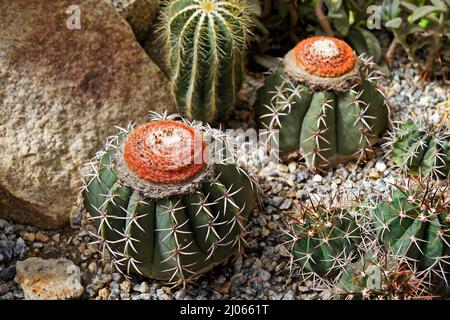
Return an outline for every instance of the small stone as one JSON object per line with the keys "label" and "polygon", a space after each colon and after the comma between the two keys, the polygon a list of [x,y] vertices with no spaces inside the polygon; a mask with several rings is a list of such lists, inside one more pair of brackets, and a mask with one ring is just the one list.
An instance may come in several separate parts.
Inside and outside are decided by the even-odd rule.
{"label": "small stone", "polygon": [[46,234],[41,232],[37,232],[35,237],[36,239],[36,241],[44,243],[48,242],[49,238]]}
{"label": "small stone", "polygon": [[61,242],[60,241],[60,234],[58,233],[52,236],[52,240],[57,243]]}
{"label": "small stone", "polygon": [[381,172],[374,169],[371,169],[369,172],[368,176],[373,179],[378,179],[382,177],[382,176]]}
{"label": "small stone", "polygon": [[295,296],[293,291],[291,290],[290,290],[283,296],[282,300],[294,300]]}
{"label": "small stone", "polygon": [[313,180],[313,181],[318,183],[322,181],[323,179],[323,177],[321,175],[317,174],[315,175],[314,176],[312,180]]}
{"label": "small stone", "polygon": [[150,293],[143,293],[139,295],[139,299],[142,300],[150,300],[151,298],[151,297]]}
{"label": "small stone", "polygon": [[169,300],[171,299],[170,296],[165,293],[163,289],[158,289],[157,291],[156,289],[156,294],[159,300]]}
{"label": "small stone", "polygon": [[261,230],[260,234],[262,237],[266,237],[270,234],[270,230],[267,229],[263,227]]}
{"label": "small stone", "polygon": [[97,265],[95,261],[91,262],[88,266],[88,270],[92,273],[95,273],[97,270]]}
{"label": "small stone", "polygon": [[36,234],[32,232],[22,231],[21,230],[20,235],[22,238],[24,240],[28,242],[34,242],[36,238]]}
{"label": "small stone", "polygon": [[120,289],[124,291],[125,292],[129,293],[131,291],[132,285],[132,283],[128,280],[126,280],[121,283],[120,284]]}
{"label": "small stone", "polygon": [[234,273],[236,274],[240,272],[242,268],[243,263],[243,259],[241,255],[237,257],[234,264]]}
{"label": "small stone", "polygon": [[112,280],[117,281],[115,282],[120,282],[122,279],[122,275],[119,273],[115,272],[110,276],[112,276]]}
{"label": "small stone", "polygon": [[126,292],[122,292],[124,291],[120,292],[120,299],[123,300],[129,300],[130,298],[130,293]]}
{"label": "small stone", "polygon": [[4,269],[0,270],[0,280],[9,281],[13,279],[16,273],[16,269],[15,265],[10,265],[10,266]]}
{"label": "small stone", "polygon": [[386,164],[382,161],[378,161],[375,166],[375,169],[379,172],[383,173],[387,168]]}
{"label": "small stone", "polygon": [[292,204],[292,201],[290,199],[286,198],[286,200],[285,198],[279,207],[280,210],[286,210],[290,208]]}
{"label": "small stone", "polygon": [[103,288],[98,291],[98,298],[102,300],[108,300],[110,293],[110,289],[108,288]]}
{"label": "small stone", "polygon": [[268,227],[271,231],[272,230],[276,229],[277,225],[275,222],[270,222],[268,223]]}
{"label": "small stone", "polygon": [[288,171],[288,166],[287,166],[283,164],[278,164],[277,167],[277,171],[287,173]]}
{"label": "small stone", "polygon": [[150,291],[150,288],[147,282],[143,281],[145,282],[142,282],[139,286],[136,291],[140,292],[141,293],[146,293]]}
{"label": "small stone", "polygon": [[271,274],[267,271],[263,269],[259,272],[259,274],[260,278],[264,281],[269,281],[271,277]]}
{"label": "small stone", "polygon": [[297,164],[294,162],[290,162],[292,163],[289,163],[288,167],[288,171],[292,174],[296,173],[297,168]]}
{"label": "small stone", "polygon": [[8,284],[6,283],[2,283],[4,284],[0,284],[0,296],[6,294],[8,291],[9,293],[10,288]]}
{"label": "small stone", "polygon": [[119,288],[119,283],[115,281],[111,281],[109,284],[109,288],[112,290],[118,290]]}
{"label": "small stone", "polygon": [[184,299],[184,298],[186,295],[186,291],[185,289],[181,289],[177,291],[173,295],[176,300],[180,300]]}
{"label": "small stone", "polygon": [[15,281],[20,285],[24,292],[25,299],[30,300],[52,300],[77,298],[81,296],[84,291],[81,281],[81,276],[80,269],[71,261],[67,259],[51,259],[45,260],[41,258],[37,258],[33,257],[17,263]]}
{"label": "small stone", "polygon": [[0,300],[14,300],[14,296],[12,292],[9,292],[4,295],[0,297]]}

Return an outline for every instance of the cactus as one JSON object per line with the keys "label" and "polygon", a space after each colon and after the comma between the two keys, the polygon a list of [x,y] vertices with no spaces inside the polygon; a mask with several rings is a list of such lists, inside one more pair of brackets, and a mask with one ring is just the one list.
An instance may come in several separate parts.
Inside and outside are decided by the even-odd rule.
{"label": "cactus", "polygon": [[130,127],[108,141],[105,151],[99,152],[94,161],[90,163],[89,181],[83,189],[84,205],[98,230],[98,242],[111,254],[113,265],[125,274],[138,273],[144,276],[172,282],[186,281],[203,273],[225,260],[244,244],[245,220],[252,210],[256,194],[256,186],[245,170],[232,164],[215,163],[205,160],[205,152],[210,145],[205,142],[206,135],[212,136],[215,141],[222,139],[220,132],[198,124],[176,121],[177,116],[156,116],[149,122],[135,129]]}
{"label": "cactus", "polygon": [[339,163],[355,159],[361,161],[371,152],[371,147],[388,125],[389,111],[384,101],[384,95],[376,87],[377,72],[372,69],[373,63],[370,59],[362,56],[358,58],[350,46],[341,40],[328,37],[313,37],[302,41],[284,57],[283,61],[266,79],[264,86],[259,89],[256,111],[260,127],[267,129],[269,133],[278,130],[278,140],[271,143],[278,146],[282,159],[299,153],[304,157],[309,168],[321,170]]}
{"label": "cactus", "polygon": [[361,299],[366,300],[370,299],[377,300],[395,300],[416,299],[419,297],[424,297],[428,296],[423,278],[418,277],[415,271],[408,266],[405,262],[388,256],[378,257],[372,253],[366,253],[361,259],[348,265],[333,290],[332,295],[338,299]]}
{"label": "cactus", "polygon": [[446,269],[450,263],[450,215],[449,186],[443,183],[434,181],[430,178],[425,179],[411,177],[404,186],[396,186],[388,200],[380,203],[373,212],[373,218],[375,227],[380,243],[393,255],[407,258],[409,263],[423,275],[436,275],[447,282]]}
{"label": "cactus", "polygon": [[311,205],[308,206],[302,205],[299,212],[296,215],[293,220],[287,222],[288,227],[286,232],[291,239],[286,243],[290,245],[286,248],[292,253],[291,261],[300,267],[305,278],[309,277],[311,272],[320,279],[332,279],[336,277],[340,274],[347,264],[353,261],[358,249],[363,243],[362,231],[357,220],[356,212],[349,208],[332,207],[325,204],[321,201],[315,204],[311,201]]}
{"label": "cactus", "polygon": [[421,120],[411,117],[401,123],[399,127],[390,134],[387,144],[390,148],[389,152],[394,162],[398,165],[402,167],[404,171],[417,175],[425,176],[430,176],[437,179],[442,179],[446,178],[450,170],[450,134],[445,123],[439,124],[435,124],[428,120]]}
{"label": "cactus", "polygon": [[244,75],[244,62],[246,49],[250,34],[250,15],[244,0],[173,0],[168,3],[163,13],[163,26],[167,51],[171,70],[172,88],[179,110],[188,118],[210,123],[224,119],[232,108],[236,100],[236,95],[241,86]]}

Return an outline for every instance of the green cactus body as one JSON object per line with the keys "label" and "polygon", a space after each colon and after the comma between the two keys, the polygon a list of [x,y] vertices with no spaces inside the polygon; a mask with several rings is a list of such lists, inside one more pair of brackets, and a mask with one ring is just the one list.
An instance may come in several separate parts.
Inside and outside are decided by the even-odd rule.
{"label": "green cactus body", "polygon": [[[425,273],[433,271],[438,273],[444,272],[450,260],[450,207],[448,186],[437,184],[429,179],[425,181],[414,181],[403,187],[399,186],[394,190],[390,199],[379,204],[375,209],[373,219],[379,240],[391,254],[409,259],[413,265]],[[445,273],[441,276],[445,279]]]}
{"label": "green cactus body", "polygon": [[338,299],[373,299],[384,300],[416,298],[426,293],[421,279],[410,269],[403,263],[391,257],[378,258],[372,253],[367,253],[361,259],[348,265],[334,288],[333,296]]}
{"label": "green cactus body", "polygon": [[406,171],[416,175],[429,176],[438,179],[445,179],[450,171],[450,135],[445,125],[434,125],[422,120],[408,119],[396,130],[388,143],[391,147],[391,155],[394,162]]}
{"label": "green cactus body", "polygon": [[244,75],[244,61],[249,34],[249,15],[244,1],[194,0],[175,0],[169,2],[164,11],[164,26],[166,34],[166,46],[169,54],[172,82],[172,88],[179,110],[191,120],[198,120],[211,123],[226,117],[236,101],[236,95],[241,86]]}
{"label": "green cactus body", "polygon": [[[252,210],[256,194],[256,186],[243,169],[231,164],[216,164],[201,171],[200,175],[206,170],[211,170],[208,177],[203,178],[180,194],[161,194],[171,188],[176,191],[180,190],[176,183],[168,184],[158,184],[154,182],[147,193],[135,186],[135,180],[123,175],[123,164],[119,164],[119,158],[124,156],[119,151],[134,131],[130,133],[123,133],[115,138],[114,143],[99,157],[92,178],[83,191],[84,205],[98,230],[98,239],[110,253],[117,268],[125,273],[138,273],[145,276],[172,282],[188,280],[208,270],[222,262],[239,249],[242,244],[245,228],[244,223]],[[179,186],[193,182],[192,178]],[[164,178],[170,175],[168,171]]]}
{"label": "green cactus body", "polygon": [[344,266],[351,262],[361,242],[361,231],[354,218],[347,209],[328,209],[321,206],[314,209],[305,211],[301,220],[293,226],[291,236],[293,240],[291,251],[293,256],[293,260],[302,270],[316,274],[321,278],[333,279],[342,271]]}
{"label": "green cactus body", "polygon": [[316,169],[321,169],[351,160],[362,160],[370,151],[371,146],[388,126],[388,109],[384,102],[384,97],[377,89],[371,74],[367,72],[351,70],[353,79],[344,79],[345,74],[338,77],[322,77],[315,81],[318,77],[312,74],[311,78],[297,79],[288,69],[300,67],[292,67],[293,53],[289,53],[284,60],[272,74],[267,77],[264,86],[258,90],[258,99],[256,103],[256,114],[260,128],[270,130],[278,130],[278,141],[272,142],[278,144],[282,159],[291,154],[299,153],[304,157],[309,168]]}

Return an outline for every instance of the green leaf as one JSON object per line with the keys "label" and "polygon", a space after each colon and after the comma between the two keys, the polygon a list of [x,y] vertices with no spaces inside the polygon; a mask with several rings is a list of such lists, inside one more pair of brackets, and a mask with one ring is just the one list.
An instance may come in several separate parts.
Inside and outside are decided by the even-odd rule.
{"label": "green leaf", "polygon": [[431,2],[434,6],[439,8],[445,11],[448,9],[447,5],[443,2],[445,1],[439,0],[431,0]]}
{"label": "green leaf", "polygon": [[393,19],[385,23],[385,26],[388,28],[396,29],[400,28],[400,27],[402,23],[402,18],[398,17],[398,18]]}
{"label": "green leaf", "polygon": [[413,15],[412,16],[412,21],[414,22],[432,13],[437,12],[442,12],[442,9],[432,6],[423,6],[414,11]]}

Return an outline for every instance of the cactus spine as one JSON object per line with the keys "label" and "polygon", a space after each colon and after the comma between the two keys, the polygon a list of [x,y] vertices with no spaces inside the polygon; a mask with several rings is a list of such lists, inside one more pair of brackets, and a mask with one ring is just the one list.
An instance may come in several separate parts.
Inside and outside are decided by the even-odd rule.
{"label": "cactus spine", "polygon": [[422,278],[418,277],[417,273],[401,260],[386,256],[378,257],[372,253],[366,253],[361,259],[348,265],[333,290],[333,296],[338,299],[389,300],[402,300],[420,297],[428,295]]}
{"label": "cactus spine", "polygon": [[387,143],[390,147],[390,153],[393,161],[398,165],[402,167],[404,171],[414,174],[424,176],[431,176],[437,179],[442,179],[446,178],[450,170],[450,134],[445,123],[439,124],[434,124],[427,120],[419,120],[411,117],[399,125],[399,126],[390,136]]}
{"label": "cactus spine", "polygon": [[292,254],[292,261],[301,268],[305,278],[309,277],[308,272],[312,273],[320,278],[332,279],[336,277],[341,273],[345,266],[353,260],[358,248],[363,242],[360,229],[354,212],[349,208],[343,208],[331,207],[322,203],[313,204],[311,200],[311,206],[302,206],[300,211],[292,221],[288,222],[289,227],[287,232],[291,239],[289,242],[289,249]]}
{"label": "cactus spine", "polygon": [[372,70],[373,62],[363,57],[357,58],[352,49],[344,42],[335,38],[321,37],[312,37],[301,42],[287,54],[276,70],[267,78],[264,86],[259,90],[256,111],[260,127],[270,131],[279,130],[279,140],[271,143],[278,145],[283,158],[290,155],[299,153],[304,157],[309,168],[318,170],[354,159],[362,161],[371,151],[371,146],[388,126],[388,109],[384,102],[384,96],[376,87],[377,74]]}
{"label": "cactus spine", "polygon": [[131,127],[109,140],[105,151],[100,152],[90,166],[90,179],[82,192],[85,207],[98,230],[97,239],[111,255],[115,267],[126,274],[137,273],[149,277],[173,282],[186,281],[203,273],[225,260],[244,244],[245,220],[252,210],[256,194],[256,186],[244,170],[232,164],[208,163],[201,157],[199,162],[192,162],[197,151],[202,155],[207,145],[203,140],[201,149],[194,150],[195,133],[200,137],[211,132],[216,139],[221,139],[221,134],[198,124],[193,125],[176,121],[174,117],[162,117],[154,120],[135,129]]}
{"label": "cactus spine", "polygon": [[429,178],[425,179],[411,178],[405,186],[396,186],[392,193],[390,199],[379,204],[372,215],[379,240],[390,253],[395,256],[405,257],[411,265],[419,270],[422,275],[436,275],[446,281],[447,268],[450,263],[450,193],[448,185],[433,181]]}
{"label": "cactus spine", "polygon": [[173,0],[168,3],[164,11],[163,18],[167,50],[170,61],[172,84],[172,89],[180,112],[187,116],[191,120],[198,120],[209,123],[224,119],[232,108],[236,100],[236,95],[241,86],[244,75],[244,61],[249,35],[250,16],[244,0]]}

